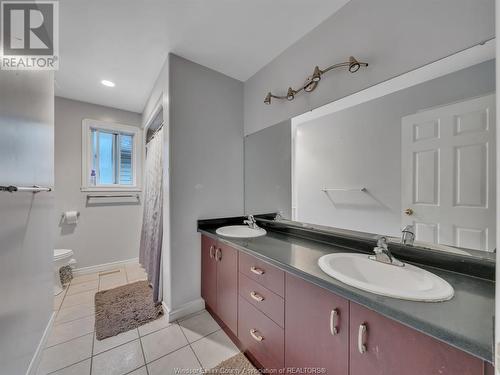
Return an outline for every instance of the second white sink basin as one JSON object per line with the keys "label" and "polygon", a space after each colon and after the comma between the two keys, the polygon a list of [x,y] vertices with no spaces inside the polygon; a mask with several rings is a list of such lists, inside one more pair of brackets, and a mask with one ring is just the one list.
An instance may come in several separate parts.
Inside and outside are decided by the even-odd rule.
{"label": "second white sink basin", "polygon": [[267,233],[265,229],[261,228],[253,229],[246,225],[235,225],[231,226],[220,227],[216,231],[216,233],[223,236],[235,238],[251,238],[263,236]]}
{"label": "second white sink basin", "polygon": [[403,268],[369,259],[367,254],[337,253],[323,256],[318,261],[319,267],[328,275],[351,286],[373,293],[390,297],[413,301],[439,302],[451,299],[454,294],[453,287],[446,281],[436,275],[418,267],[406,263]]}

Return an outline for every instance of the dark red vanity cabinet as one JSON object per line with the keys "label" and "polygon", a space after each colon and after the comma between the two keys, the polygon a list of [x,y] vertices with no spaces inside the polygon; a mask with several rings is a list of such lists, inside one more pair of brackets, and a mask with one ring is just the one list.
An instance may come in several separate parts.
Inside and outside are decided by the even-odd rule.
{"label": "dark red vanity cabinet", "polygon": [[238,251],[224,244],[218,243],[218,246],[216,254],[217,262],[217,307],[216,312],[220,318],[235,335],[237,335],[238,303]]}
{"label": "dark red vanity cabinet", "polygon": [[314,370],[325,375],[494,375],[492,366],[473,356],[359,305],[252,256],[206,236],[202,236],[202,296],[210,309],[238,339],[237,345],[272,374],[312,374]]}
{"label": "dark red vanity cabinet", "polygon": [[[349,302],[342,298],[319,287],[290,274],[286,274],[285,291],[285,367],[297,369],[314,368],[326,368],[326,375],[348,375],[349,371]],[[371,371],[364,374],[371,374]]]}
{"label": "dark red vanity cabinet", "polygon": [[238,278],[238,251],[207,236],[202,236],[202,244],[201,255],[202,259],[201,276],[201,294],[206,304],[224,323],[236,336],[237,334]]}
{"label": "dark red vanity cabinet", "polygon": [[350,375],[436,375],[483,375],[483,362],[479,359],[428,336],[385,317],[361,306],[351,302],[350,307]]}
{"label": "dark red vanity cabinet", "polygon": [[215,256],[217,241],[207,236],[202,236],[201,257],[201,295],[207,306],[215,312],[217,308],[217,264],[215,258]]}

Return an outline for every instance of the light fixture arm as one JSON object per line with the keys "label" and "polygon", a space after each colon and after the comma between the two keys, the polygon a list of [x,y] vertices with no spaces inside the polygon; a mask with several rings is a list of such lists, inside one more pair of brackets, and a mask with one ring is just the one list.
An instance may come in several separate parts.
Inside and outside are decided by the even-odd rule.
{"label": "light fixture arm", "polygon": [[315,68],[312,75],[307,78],[303,86],[297,89],[294,89],[290,86],[286,95],[276,95],[270,92],[266,96],[264,102],[266,104],[271,104],[271,99],[273,98],[282,100],[285,99],[289,101],[294,100],[296,94],[300,93],[301,91],[310,92],[314,91],[317,87],[322,77],[322,75],[334,69],[345,67],[347,67],[350,73],[354,73],[358,71],[362,67],[367,67],[368,63],[364,62],[360,62],[356,60],[353,56],[350,56],[348,61],[332,65],[324,69],[320,69],[317,65]]}

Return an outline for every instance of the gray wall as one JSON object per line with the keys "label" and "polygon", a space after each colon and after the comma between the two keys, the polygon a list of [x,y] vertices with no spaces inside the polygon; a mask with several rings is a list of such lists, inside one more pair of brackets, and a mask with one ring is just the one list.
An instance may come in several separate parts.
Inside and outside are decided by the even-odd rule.
{"label": "gray wall", "polygon": [[[54,203],[53,193],[4,193],[0,194],[0,373],[11,375],[25,374],[40,342],[52,314],[53,306],[53,287]],[[54,178],[53,164],[54,158],[54,97],[53,72],[0,71],[0,185],[53,186]],[[34,362],[30,368],[37,367]]]}
{"label": "gray wall", "polygon": [[197,219],[239,215],[243,213],[243,83],[239,81],[174,55],[169,56],[170,144],[170,231],[171,235],[170,252],[171,302],[169,307],[174,309],[200,298],[200,275],[201,269],[200,246],[200,236],[196,231]]}
{"label": "gray wall", "polygon": [[291,213],[291,120],[280,123],[245,137],[244,151],[245,155],[245,214],[254,214],[276,212],[281,211],[284,217],[290,219]]}
{"label": "gray wall", "polygon": [[[77,268],[124,260],[138,257],[141,225],[142,221],[142,204],[116,204],[93,206],[86,206],[86,193],[81,191],[81,168],[82,120],[86,118],[137,126],[141,125],[141,116],[135,113],[57,97],[55,101],[55,179],[56,217],[57,236],[56,243],[56,248],[68,248],[74,250]],[[58,225],[63,211],[76,210],[81,212],[77,226]]]}
{"label": "gray wall", "polygon": [[[336,13],[286,50],[247,81],[244,88],[245,104],[245,134],[249,134],[340,98],[469,47],[495,36],[494,0],[442,0],[438,1],[392,0],[352,0]],[[340,70],[328,73],[314,93],[298,95],[293,102],[275,100],[272,105],[265,105],[263,101],[267,91],[282,95],[290,85],[296,87],[304,82],[307,75],[312,73],[314,66],[325,67],[337,62],[344,61],[351,55],[368,62],[370,66],[353,75]]]}
{"label": "gray wall", "polygon": [[[415,86],[299,125],[297,130],[295,168],[297,207],[297,220],[317,224],[381,234],[400,235],[401,199],[401,118],[426,108],[439,106],[473,97],[495,92],[495,62],[491,60],[471,67]],[[368,187],[368,194],[352,192],[347,193],[335,192],[327,196],[319,189],[324,186],[329,187]]]}

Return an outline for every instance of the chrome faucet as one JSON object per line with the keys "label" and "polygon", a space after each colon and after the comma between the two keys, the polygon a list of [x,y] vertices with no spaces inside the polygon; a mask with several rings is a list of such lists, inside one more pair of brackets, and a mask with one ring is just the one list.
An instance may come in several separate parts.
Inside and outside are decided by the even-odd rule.
{"label": "chrome faucet", "polygon": [[415,233],[414,226],[412,225],[407,225],[402,229],[401,244],[406,245],[413,246],[413,245],[415,238]]}
{"label": "chrome faucet", "polygon": [[259,228],[253,215],[248,215],[247,219],[246,221],[245,219],[243,223],[248,225],[250,229],[257,229]]}
{"label": "chrome faucet", "polygon": [[388,247],[388,241],[386,237],[382,236],[378,238],[377,245],[373,250],[375,255],[368,257],[372,260],[396,266],[400,266],[400,267],[404,266],[404,263],[395,258],[390,251]]}

